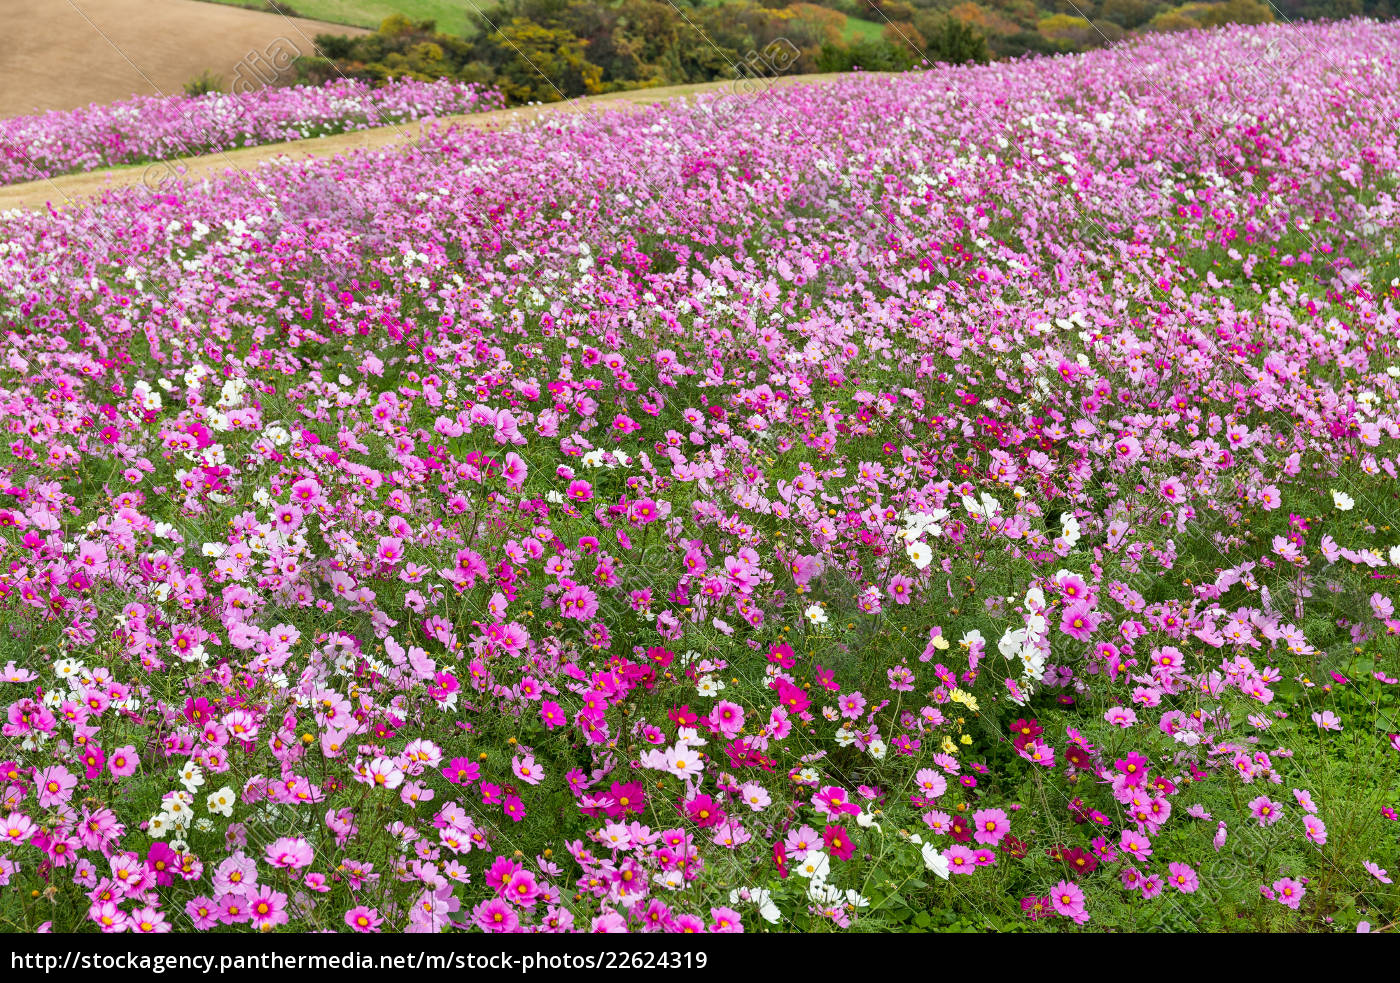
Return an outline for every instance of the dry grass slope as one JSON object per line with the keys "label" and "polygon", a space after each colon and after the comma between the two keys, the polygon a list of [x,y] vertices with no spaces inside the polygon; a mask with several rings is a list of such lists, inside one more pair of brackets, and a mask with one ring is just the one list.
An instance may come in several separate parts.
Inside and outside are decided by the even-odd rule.
{"label": "dry grass slope", "polygon": [[[139,94],[182,94],[183,85],[207,70],[223,77],[226,86],[232,85],[238,66],[253,52],[263,55],[294,49],[310,54],[317,33],[360,33],[354,28],[238,8],[181,0],[0,0],[0,22],[6,26],[0,51],[0,117],[111,102]],[[256,80],[257,72],[246,71],[243,77]]]}

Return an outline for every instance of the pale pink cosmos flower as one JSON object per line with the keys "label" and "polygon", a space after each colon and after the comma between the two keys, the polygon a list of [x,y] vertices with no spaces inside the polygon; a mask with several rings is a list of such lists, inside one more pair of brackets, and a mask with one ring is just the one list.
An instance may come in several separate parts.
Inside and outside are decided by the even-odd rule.
{"label": "pale pink cosmos flower", "polygon": [[545,778],[544,769],[537,764],[533,755],[516,755],[512,760],[512,769],[517,778],[531,785],[537,785]]}
{"label": "pale pink cosmos flower", "polygon": [[1341,731],[1343,726],[1339,718],[1330,710],[1326,710],[1321,712],[1315,712],[1310,716],[1314,723],[1322,730],[1335,731]]}

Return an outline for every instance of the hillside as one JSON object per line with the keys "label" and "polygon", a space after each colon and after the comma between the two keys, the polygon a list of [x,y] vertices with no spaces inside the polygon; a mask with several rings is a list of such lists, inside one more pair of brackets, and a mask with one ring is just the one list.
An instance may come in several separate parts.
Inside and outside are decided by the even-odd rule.
{"label": "hillside", "polygon": [[[599,112],[639,109],[712,93],[736,100],[746,100],[757,94],[745,89],[736,91],[730,82],[712,82],[692,85],[628,91],[577,99],[561,105],[521,107],[438,118],[429,124],[411,123],[358,130],[329,136],[236,149],[197,156],[174,155],[159,163],[104,169],[0,186],[0,210],[73,207],[108,190],[136,187],[173,189],[175,183],[193,183],[222,174],[243,172],[268,162],[295,163],[365,150],[408,146],[421,140],[425,133],[454,127],[511,128],[544,118],[560,123],[594,119]],[[763,89],[832,82],[842,76],[808,75],[773,79]]]}
{"label": "hillside", "polygon": [[[650,93],[329,138],[318,147],[246,147],[248,167],[205,159],[198,174],[0,214],[0,922],[21,951],[41,934],[122,933],[111,953],[292,951],[297,933],[381,933],[386,940],[325,939],[337,955],[381,941],[423,953],[617,952],[619,944],[541,934],[668,933],[633,945],[678,967],[726,976],[793,952],[779,972],[863,975],[898,944],[870,933],[1103,935],[1134,933],[1394,933],[1400,895],[1400,457],[1400,24],[1359,20],[1153,34],[1107,50],[739,90],[731,83],[646,106]],[[110,136],[82,114],[54,122],[53,144],[87,149]],[[291,119],[316,106],[348,88],[277,90]],[[453,85],[373,89],[403,109]],[[738,950],[709,934],[803,933]],[[422,943],[419,932],[520,936]]]}
{"label": "hillside", "polygon": [[[468,5],[442,0],[308,0],[294,9],[332,20],[378,29],[373,39],[330,44],[335,73],[380,78],[409,74],[492,84],[514,101],[546,101],[621,88],[700,82],[722,77],[850,70],[906,70],[927,62],[955,62],[1090,50],[1146,34],[1180,32],[1220,26],[1367,16],[1383,20],[1396,16],[1395,0],[955,0],[531,0],[504,0]],[[325,64],[302,65],[316,79],[333,73]],[[268,0],[215,0],[257,4]]]}
{"label": "hillside", "polygon": [[208,71],[222,77],[225,88],[290,79],[289,66],[295,58],[315,53],[313,38],[318,34],[355,35],[362,32],[339,25],[187,0],[63,0],[36,3],[25,0],[0,0],[0,20],[5,26],[4,43],[0,45],[0,117],[112,102],[138,94],[181,94],[185,85]]}

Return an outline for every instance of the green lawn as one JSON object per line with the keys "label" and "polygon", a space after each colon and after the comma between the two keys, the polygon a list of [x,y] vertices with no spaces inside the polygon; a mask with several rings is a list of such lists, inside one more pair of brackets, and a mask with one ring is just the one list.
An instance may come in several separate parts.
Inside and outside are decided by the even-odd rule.
{"label": "green lawn", "polygon": [[[473,16],[473,0],[286,0],[298,15],[323,21],[375,29],[388,16],[399,12],[414,22],[429,19],[436,21],[439,31],[451,34],[465,34]],[[205,0],[210,2],[261,10],[268,9],[258,0]],[[486,9],[490,4],[481,0],[474,0],[479,8]]]}
{"label": "green lawn", "polygon": [[883,22],[878,23],[847,16],[842,35],[842,41],[848,44],[858,40],[876,41],[880,40],[885,26]]}

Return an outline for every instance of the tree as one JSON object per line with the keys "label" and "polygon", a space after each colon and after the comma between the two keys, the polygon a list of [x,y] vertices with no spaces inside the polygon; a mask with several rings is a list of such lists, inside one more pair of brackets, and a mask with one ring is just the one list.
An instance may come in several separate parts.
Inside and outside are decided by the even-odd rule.
{"label": "tree", "polygon": [[965,23],[947,15],[928,38],[927,51],[930,57],[942,62],[961,64],[969,62],[986,63],[989,56],[985,37]]}
{"label": "tree", "polygon": [[1060,46],[1064,50],[1075,50],[1093,45],[1098,37],[1090,22],[1082,17],[1065,14],[1056,14],[1041,20],[1038,28],[1041,35]]}
{"label": "tree", "polygon": [[1105,0],[1101,13],[1103,18],[1117,24],[1124,29],[1131,30],[1146,24],[1161,8],[1150,0]]}
{"label": "tree", "polygon": [[601,69],[585,58],[583,41],[565,28],[548,28],[522,18],[515,18],[486,38],[488,60],[498,68],[500,86],[507,97],[513,100],[549,102],[603,91]]}

